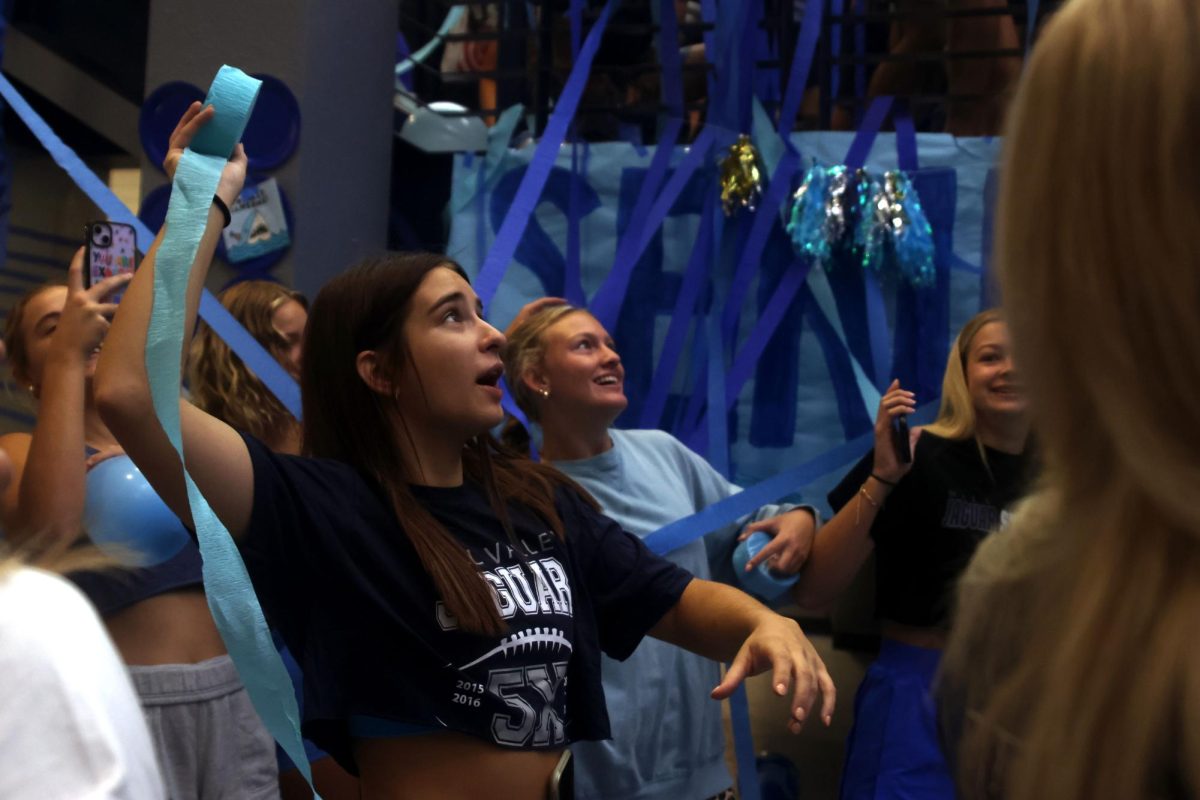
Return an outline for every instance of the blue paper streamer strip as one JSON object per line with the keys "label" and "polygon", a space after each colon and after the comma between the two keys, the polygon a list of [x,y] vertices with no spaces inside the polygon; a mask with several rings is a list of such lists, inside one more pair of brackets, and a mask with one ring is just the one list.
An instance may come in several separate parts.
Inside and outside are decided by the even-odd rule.
{"label": "blue paper streamer strip", "polygon": [[485,307],[489,305],[501,282],[523,233],[536,207],[558,151],[566,135],[590,73],[591,64],[599,47],[601,37],[613,10],[620,0],[608,0],[586,38],[531,161],[522,179],[516,195],[475,281],[475,289]]}
{"label": "blue paper streamer strip", "polygon": [[185,151],[176,168],[165,233],[155,258],[154,299],[146,340],[145,361],[156,417],[179,456],[184,472],[191,514],[203,560],[204,587],[210,610],[226,646],[260,718],[311,785],[311,772],[299,731],[299,712],[291,681],[275,647],[237,546],[185,469],[180,417],[179,366],[183,351],[188,278],[207,222],[223,168],[242,134],[262,83],[229,66],[220,68],[204,103],[214,105],[215,115]]}

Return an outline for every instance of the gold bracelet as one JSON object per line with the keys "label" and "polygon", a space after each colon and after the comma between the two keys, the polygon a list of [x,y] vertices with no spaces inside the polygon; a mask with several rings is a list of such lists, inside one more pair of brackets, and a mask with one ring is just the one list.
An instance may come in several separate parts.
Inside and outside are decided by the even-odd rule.
{"label": "gold bracelet", "polygon": [[[864,482],[860,487],[858,494],[862,496],[871,506],[878,510],[882,506],[866,491],[866,483]],[[861,517],[861,505],[857,505],[856,508],[855,524],[858,525]]]}

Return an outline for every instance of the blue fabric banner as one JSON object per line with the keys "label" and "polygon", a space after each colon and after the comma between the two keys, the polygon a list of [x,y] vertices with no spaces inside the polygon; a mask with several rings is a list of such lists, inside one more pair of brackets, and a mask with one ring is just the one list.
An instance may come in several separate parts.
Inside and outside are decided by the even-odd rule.
{"label": "blue fabric banner", "polygon": [[[858,371],[874,372],[861,270],[842,269],[826,274],[810,273],[789,302],[776,297],[794,290],[784,280],[795,257],[779,222],[772,220],[761,243],[762,219],[750,216],[743,238],[732,227],[723,238],[762,248],[760,257],[748,258],[745,249],[735,253],[735,276],[727,295],[713,298],[702,275],[691,272],[707,196],[718,191],[714,169],[698,167],[682,184],[657,228],[640,233],[645,246],[632,269],[612,332],[625,365],[630,408],[617,424],[626,428],[657,423],[667,429],[695,431],[706,408],[708,347],[702,340],[710,305],[720,314],[731,377],[744,384],[734,392],[728,432],[734,480],[749,486],[788,467],[817,457],[868,430],[875,411],[867,404]],[[935,232],[937,279],[935,286],[915,291],[884,281],[880,288],[890,353],[880,372],[914,387],[922,404],[936,397],[951,335],[981,306],[981,274],[959,266],[983,263],[985,184],[1001,145],[995,139],[959,139],[943,134],[915,135],[921,161],[913,182]],[[637,208],[646,209],[689,154],[676,146],[668,159],[653,147],[640,150],[626,143],[589,144],[586,170],[572,176],[570,147],[558,151],[537,210],[488,311],[493,322],[503,327],[530,298],[561,293],[568,250],[570,193],[576,191],[579,280],[584,296],[593,296],[611,277],[617,243],[631,232]],[[449,253],[473,253],[490,248],[532,154],[527,148],[496,159],[480,199],[480,161],[455,160]],[[792,133],[789,148],[823,164],[843,163],[854,133]],[[896,135],[879,132],[864,161],[872,171],[899,168]],[[837,474],[816,477],[805,495],[820,507]],[[745,349],[763,319],[773,331],[767,340]],[[763,187],[772,199],[787,196],[793,186],[771,184]],[[651,168],[667,160],[651,193],[644,192]],[[663,355],[677,364],[655,377]],[[690,308],[694,318],[675,319]],[[739,297],[736,313],[726,302]],[[471,272],[479,263],[463,263]]]}

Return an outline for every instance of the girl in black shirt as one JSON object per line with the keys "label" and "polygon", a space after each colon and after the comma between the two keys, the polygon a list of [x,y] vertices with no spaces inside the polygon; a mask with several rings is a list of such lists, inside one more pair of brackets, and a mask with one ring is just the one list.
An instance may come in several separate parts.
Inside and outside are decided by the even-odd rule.
{"label": "girl in black shirt", "polygon": [[847,586],[872,551],[876,553],[877,607],[883,638],[879,659],[870,667],[857,695],[855,724],[848,743],[841,792],[843,798],[954,797],[953,783],[938,745],[934,715],[927,696],[945,641],[953,586],[982,538],[1002,525],[1008,508],[1021,494],[1026,486],[1028,422],[1025,397],[1013,367],[1006,325],[996,311],[985,311],[971,319],[959,334],[948,360],[939,415],[934,424],[910,433],[911,463],[899,458],[893,436],[894,421],[915,411],[915,396],[894,381],[882,399],[875,424],[875,446],[828,496],[837,513],[821,530],[795,590],[796,601],[805,608],[827,608]]}
{"label": "girl in black shirt", "polygon": [[[794,729],[811,713],[818,689],[825,695],[822,718],[832,710],[833,687],[821,662],[797,626],[732,588],[699,580],[651,553],[637,539],[597,512],[591,499],[565,476],[501,450],[487,432],[503,420],[498,386],[503,335],[489,325],[461,268],[439,254],[407,254],[371,260],[330,281],[312,304],[301,371],[304,456],[280,455],[182,401],[182,429],[189,471],[239,545],[269,622],[279,631],[304,672],[304,733],[360,777],[364,797],[542,797],[562,751],[574,739],[605,738],[608,730],[599,673],[599,651],[625,658],[646,633],[733,664],[712,697],[725,698],[745,676],[771,668],[777,694],[791,696],[789,724]],[[104,349],[97,377],[97,402],[120,442],[182,518],[190,519],[179,462],[159,426],[144,424],[153,411],[143,359],[152,299],[156,247],[134,277]],[[224,216],[212,208],[189,283],[189,309],[194,309]],[[212,113],[196,103],[175,129],[165,167],[170,175],[190,140]],[[226,166],[216,193],[232,204],[244,179],[245,160],[237,157]]]}

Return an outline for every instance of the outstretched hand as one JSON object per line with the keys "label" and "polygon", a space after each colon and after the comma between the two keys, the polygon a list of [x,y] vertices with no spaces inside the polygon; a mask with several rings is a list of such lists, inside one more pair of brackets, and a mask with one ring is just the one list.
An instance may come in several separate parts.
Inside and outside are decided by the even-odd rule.
{"label": "outstretched hand", "polygon": [[723,679],[710,695],[715,699],[724,700],[748,677],[771,670],[773,691],[780,696],[792,695],[787,727],[793,733],[799,733],[812,712],[819,692],[822,699],[820,714],[824,725],[830,725],[836,702],[836,692],[834,684],[817,652],[795,621],[773,613],[757,626],[745,641],[727,670]]}
{"label": "outstretched hand", "polygon": [[[215,116],[214,106],[205,106],[199,101],[195,101],[186,110],[169,138],[168,151],[164,159],[163,166],[169,180],[173,180],[177,166],[185,151],[199,130]],[[217,191],[218,196],[228,205],[232,205],[241,190],[246,178],[247,160],[242,144],[238,143],[223,170]]]}

